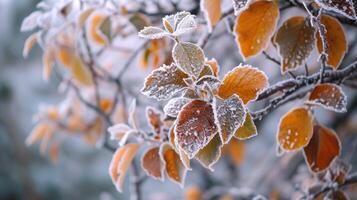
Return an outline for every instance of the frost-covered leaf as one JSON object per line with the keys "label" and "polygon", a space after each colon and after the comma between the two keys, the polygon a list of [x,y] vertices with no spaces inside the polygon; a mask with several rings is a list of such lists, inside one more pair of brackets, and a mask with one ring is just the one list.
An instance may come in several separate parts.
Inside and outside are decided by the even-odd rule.
{"label": "frost-covered leaf", "polygon": [[39,11],[36,11],[32,13],[25,18],[22,23],[20,30],[23,31],[30,31],[34,29],[38,26],[37,22],[38,22],[39,17],[41,17],[43,13]]}
{"label": "frost-covered leaf", "polygon": [[[343,28],[341,24],[337,19],[327,15],[321,15],[321,20],[320,18],[321,23],[325,26],[326,30],[326,38],[328,47],[327,52],[328,56],[327,60],[327,64],[331,66],[333,69],[337,69],[339,66],[347,50],[348,46],[346,36]],[[319,33],[317,31],[316,36],[316,45],[320,55],[323,51],[322,41]]]}
{"label": "frost-covered leaf", "polygon": [[347,110],[346,105],[347,107],[347,98],[343,91],[341,87],[335,84],[327,83],[323,83],[325,84],[320,84],[315,86],[315,87],[311,93],[307,102],[307,103],[314,104],[321,106],[329,110],[335,111],[336,112],[346,112]]}
{"label": "frost-covered leaf", "polygon": [[233,95],[227,99],[223,100],[224,101],[217,100],[217,116],[219,124],[220,135],[221,139],[224,144],[228,143],[234,135],[238,129],[238,128],[242,126],[245,120],[246,116],[245,105],[244,107],[242,100],[238,97],[240,96],[233,94],[235,95]]}
{"label": "frost-covered leaf", "polygon": [[341,14],[353,20],[355,20],[357,19],[356,14],[355,7],[354,9],[354,4],[353,0],[315,0],[316,4],[317,3],[324,8],[324,9],[333,11]]}
{"label": "frost-covered leaf", "polygon": [[71,73],[72,77],[80,83],[85,86],[88,86],[93,84],[93,79],[88,67],[84,64],[79,56],[73,50],[66,47],[62,47],[58,49],[57,50],[56,54],[57,60],[58,60],[66,67],[71,71]]}
{"label": "frost-covered leaf", "polygon": [[306,146],[309,142],[313,134],[313,117],[310,111],[304,107],[295,108],[290,111],[281,118],[278,129],[277,138],[279,145],[283,150],[287,151],[291,151],[298,150]]}
{"label": "frost-covered leaf", "polygon": [[156,134],[160,134],[161,133],[163,124],[161,118],[161,112],[160,112],[156,109],[152,107],[147,107],[146,112],[146,116],[149,124]]}
{"label": "frost-covered leaf", "polygon": [[162,180],[164,179],[164,164],[161,159],[160,156],[160,148],[158,147],[154,147],[152,148],[147,150],[144,154],[141,160],[142,166],[145,172],[150,176],[157,179]]}
{"label": "frost-covered leaf", "polygon": [[183,187],[187,170],[183,164],[180,159],[180,157],[172,147],[167,143],[163,143],[160,148],[160,155],[161,159],[164,164],[165,168],[165,170],[169,178],[169,179]]}
{"label": "frost-covered leaf", "polygon": [[203,77],[204,76],[213,76],[214,74],[212,69],[210,65],[206,64],[205,63],[204,67],[201,72],[198,78],[199,79]]}
{"label": "frost-covered leaf", "polygon": [[199,151],[195,157],[195,159],[199,161],[203,166],[213,171],[213,170],[212,166],[217,162],[221,155],[221,152],[222,142],[220,138],[219,134],[216,134],[210,142],[203,148]]}
{"label": "frost-covered leaf", "polygon": [[176,145],[175,133],[174,131],[175,125],[173,125],[170,130],[169,133],[169,142],[171,146],[176,152],[180,157],[180,159],[183,164],[187,169],[187,170],[191,170],[190,161],[189,157],[185,154],[183,150],[178,147],[178,145]]}
{"label": "frost-covered leaf", "polygon": [[204,85],[206,82],[213,90],[213,88],[217,88],[221,82],[220,81],[219,79],[214,76],[209,75],[205,75],[207,76],[204,76],[198,80],[197,80],[196,84],[199,85]]}
{"label": "frost-covered leaf", "polygon": [[274,42],[278,49],[281,59],[281,71],[283,74],[287,72],[295,69],[301,65],[304,64],[313,49],[315,41],[315,30],[312,26],[310,22],[307,18],[300,16],[294,16],[285,21],[276,33],[274,38]]}
{"label": "frost-covered leaf", "polygon": [[79,28],[82,28],[85,24],[88,18],[93,12],[95,9],[92,7],[88,8],[87,8],[80,12],[80,13],[77,20],[77,24]]}
{"label": "frost-covered leaf", "polygon": [[129,20],[131,23],[135,28],[138,32],[143,29],[145,28],[143,27],[147,27],[151,25],[150,20],[144,15],[140,13],[136,13],[131,16],[130,16]]}
{"label": "frost-covered leaf", "polygon": [[201,2],[200,7],[204,14],[206,19],[209,31],[210,32],[212,31],[212,27],[213,27],[220,21],[221,15],[221,0],[201,0]]}
{"label": "frost-covered leaf", "polygon": [[243,9],[249,4],[250,0],[232,0],[234,12],[234,15],[238,16],[241,10]]}
{"label": "frost-covered leaf", "polygon": [[149,26],[151,27],[146,27],[143,29],[138,33],[140,37],[151,39],[159,39],[169,35],[166,31],[162,30],[161,28],[153,27]]}
{"label": "frost-covered leaf", "polygon": [[182,90],[186,87],[185,78],[188,78],[188,75],[181,71],[174,63],[169,66],[165,65],[155,70],[145,79],[144,88],[141,90],[143,94],[147,95],[149,97],[155,98],[159,100],[164,100],[170,98],[178,92]]}
{"label": "frost-covered leaf", "polygon": [[257,129],[252,118],[250,113],[247,110],[246,115],[246,117],[244,122],[242,126],[236,131],[234,136],[238,139],[242,140],[247,139],[248,139],[257,135]]}
{"label": "frost-covered leaf", "polygon": [[234,30],[234,34],[236,38],[236,41],[240,48],[240,52],[244,59],[247,59],[258,54],[266,48],[270,41],[273,35],[276,28],[279,17],[279,6],[273,1],[257,1],[251,4],[250,4],[248,8],[242,11],[236,19]]}
{"label": "frost-covered leaf", "polygon": [[213,58],[211,59],[206,61],[206,64],[209,65],[212,70],[214,76],[218,77],[219,71],[220,71],[220,67],[217,61],[215,61],[217,60]]}
{"label": "frost-covered leaf", "polygon": [[120,148],[118,148],[114,154],[110,164],[109,171],[110,176],[112,181],[116,188],[119,192],[122,192],[122,188],[127,171],[139,148],[139,144],[130,143]]}
{"label": "frost-covered leaf", "polygon": [[106,14],[98,13],[94,14],[92,14],[89,21],[88,20],[89,25],[87,31],[90,39],[97,44],[103,46],[108,44],[109,40],[109,38],[101,31],[101,27],[108,17]]}
{"label": "frost-covered leaf", "polygon": [[25,43],[23,50],[23,57],[26,58],[34,45],[38,42],[39,33],[37,33],[39,32],[31,34],[26,40]]}
{"label": "frost-covered leaf", "polygon": [[308,145],[304,147],[304,151],[305,159],[310,169],[314,172],[319,172],[323,171],[328,168],[333,161],[339,156],[341,152],[341,148],[340,141],[337,135],[333,130],[317,124],[313,128],[313,135]]}
{"label": "frost-covered leaf", "polygon": [[48,124],[42,123],[38,123],[33,129],[27,138],[26,137],[25,143],[28,147],[29,146],[40,140],[44,138],[44,136],[50,132],[51,132],[51,128]]}
{"label": "frost-covered leaf", "polygon": [[132,127],[131,129],[128,125],[124,124],[117,124],[108,128],[108,132],[110,133],[110,139],[113,140],[121,140],[127,132],[132,131]]}
{"label": "frost-covered leaf", "polygon": [[265,88],[268,86],[268,79],[264,72],[260,70],[248,65],[240,66],[234,68],[233,70],[226,74],[219,88],[218,93],[220,97],[226,99],[235,94],[239,96],[245,104],[257,98],[258,94]]}
{"label": "frost-covered leaf", "polygon": [[204,66],[205,59],[204,56],[203,50],[198,46],[192,43],[186,42],[179,42],[181,43],[176,43],[174,47],[172,52],[173,58],[175,62],[178,66],[180,68],[187,73],[194,76],[199,76]]}
{"label": "frost-covered leaf", "polygon": [[187,104],[187,103],[191,101],[190,99],[183,97],[177,97],[179,98],[174,98],[169,101],[163,108],[165,115],[167,115],[171,117],[177,117],[183,106]]}
{"label": "frost-covered leaf", "polygon": [[168,20],[164,18],[162,19],[163,25],[164,27],[167,32],[172,33],[174,32],[174,27],[172,27],[172,26]]}
{"label": "frost-covered leaf", "polygon": [[350,199],[346,193],[342,190],[335,190],[337,191],[332,191],[328,192],[324,198],[324,200],[350,200]]}
{"label": "frost-covered leaf", "polygon": [[218,128],[216,124],[215,119],[213,108],[211,104],[201,100],[194,100],[184,106],[179,114],[176,122],[175,131],[175,136],[178,146],[188,155],[190,159],[194,157],[198,152],[198,151],[206,146],[218,131]]}
{"label": "frost-covered leaf", "polygon": [[197,25],[195,20],[195,16],[190,14],[182,18],[183,19],[179,21],[173,34],[173,35],[178,36],[182,35],[183,34],[192,31],[197,28]]}
{"label": "frost-covered leaf", "polygon": [[47,81],[49,78],[52,72],[55,60],[55,53],[53,48],[51,47],[47,47],[49,48],[45,49],[42,57],[43,67],[43,79]]}

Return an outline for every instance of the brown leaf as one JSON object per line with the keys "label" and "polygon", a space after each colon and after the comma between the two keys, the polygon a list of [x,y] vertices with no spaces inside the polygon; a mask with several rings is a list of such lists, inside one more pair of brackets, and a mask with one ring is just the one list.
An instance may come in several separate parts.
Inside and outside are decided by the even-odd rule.
{"label": "brown leaf", "polygon": [[161,159],[164,164],[165,168],[165,170],[169,178],[170,179],[174,182],[178,184],[182,187],[183,186],[187,170],[183,164],[180,159],[180,157],[171,146],[167,143],[163,143],[160,148],[160,155]]}
{"label": "brown leaf", "polygon": [[216,124],[212,105],[211,104],[201,100],[194,100],[184,106],[179,114],[176,122],[175,131],[175,135],[177,142],[178,146],[188,155],[190,159],[194,157],[198,152],[198,151],[206,146],[218,131],[218,128]]}
{"label": "brown leaf", "polygon": [[309,99],[307,103],[318,105],[330,110],[337,112],[346,112],[347,110],[346,105],[347,107],[347,98],[343,91],[342,91],[341,87],[335,84],[327,83],[322,84],[316,85],[312,92],[310,94]]}
{"label": "brown leaf", "polygon": [[157,179],[162,180],[164,179],[163,172],[164,174],[164,165],[160,157],[160,152],[159,154],[160,148],[158,147],[153,147],[155,148],[148,149],[144,154],[141,160],[142,166],[145,171],[148,175]]}
{"label": "brown leaf", "polygon": [[261,91],[268,86],[268,79],[264,72],[252,67],[253,66],[246,65],[244,66],[239,66],[234,68],[233,70],[226,74],[219,88],[218,93],[220,97],[226,99],[235,94],[239,96],[242,100],[245,105],[250,101],[256,99],[260,91]]}
{"label": "brown leaf", "polygon": [[156,134],[160,134],[162,129],[162,125],[163,125],[161,118],[161,112],[152,107],[147,107],[146,112],[146,116],[149,124]]}
{"label": "brown leaf", "polygon": [[276,28],[279,17],[279,6],[273,1],[257,1],[251,4],[250,4],[248,8],[242,11],[239,15],[236,20],[234,31],[236,41],[240,48],[240,52],[244,59],[248,59],[249,57],[254,56],[258,54],[266,48],[269,43],[271,38],[273,35]]}
{"label": "brown leaf", "polygon": [[209,32],[211,32],[213,27],[219,23],[221,16],[221,0],[201,0],[201,4],[200,6],[205,16],[207,23],[208,21],[208,26]]}
{"label": "brown leaf", "polygon": [[291,151],[298,150],[306,146],[309,142],[313,134],[313,119],[312,115],[309,110],[303,107],[298,107],[290,111],[281,118],[279,125],[278,131],[277,138],[279,145],[283,150],[287,151]]}
{"label": "brown leaf", "polygon": [[127,144],[122,147],[118,148],[114,154],[110,164],[109,171],[110,176],[112,181],[116,188],[119,192],[122,192],[122,188],[127,171],[139,148],[139,144],[130,143],[132,144]]}
{"label": "brown leaf", "polygon": [[310,168],[314,172],[321,172],[328,168],[333,161],[339,156],[341,152],[341,148],[340,141],[337,135],[333,130],[317,124],[318,125],[314,125],[313,131],[313,135],[308,145],[304,147],[304,151],[305,159]]}
{"label": "brown leaf", "polygon": [[[327,52],[328,56],[327,63],[329,65],[334,69],[338,68],[347,50],[348,46],[346,36],[343,28],[341,24],[337,19],[327,15],[321,15],[321,22],[325,27],[327,32],[326,33],[327,44],[328,46]],[[320,54],[323,52],[323,48],[321,38],[319,33],[316,33],[316,42],[317,48]]]}
{"label": "brown leaf", "polygon": [[341,14],[353,20],[356,20],[356,13],[353,0],[315,0],[316,4],[317,3],[324,8],[324,9],[333,11]]}
{"label": "brown leaf", "polygon": [[304,63],[312,51],[315,40],[315,30],[312,26],[307,18],[300,16],[294,16],[285,21],[276,33],[274,38],[274,42],[278,49],[281,59],[281,73],[285,73],[295,69]]}

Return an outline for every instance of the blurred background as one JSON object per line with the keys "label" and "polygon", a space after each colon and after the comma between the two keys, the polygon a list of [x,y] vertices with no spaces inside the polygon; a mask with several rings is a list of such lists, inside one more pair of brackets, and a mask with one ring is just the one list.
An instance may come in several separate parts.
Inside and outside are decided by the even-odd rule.
{"label": "blurred background", "polygon": [[[80,138],[72,137],[66,141],[61,151],[59,160],[57,164],[52,164],[47,157],[40,154],[37,146],[26,147],[24,143],[26,137],[33,127],[32,117],[38,111],[38,107],[42,104],[58,103],[63,97],[57,93],[59,81],[53,78],[48,82],[42,81],[42,73],[41,50],[37,45],[26,60],[22,58],[22,50],[25,39],[31,33],[23,33],[19,31],[23,18],[35,10],[38,0],[0,0],[0,148],[0,200],[31,199],[128,199],[128,183],[123,194],[119,194],[111,182],[108,172],[108,167],[111,159],[112,153],[106,150],[87,145]],[[275,135],[279,118],[299,102],[292,102],[276,110],[263,120],[257,123],[259,136],[247,141],[247,147],[244,162],[239,166],[233,166],[234,170],[229,169],[220,162],[216,165],[213,177],[223,177],[232,178],[230,172],[238,173],[234,177],[239,186],[269,196],[272,191],[276,190],[288,197],[294,190],[294,181],[300,182],[302,177],[297,177],[296,172],[306,173],[308,169],[303,161],[302,154],[294,155],[299,157],[298,162],[291,164],[289,156],[281,157],[276,156],[276,144]],[[351,161],[354,172],[357,164],[357,144],[356,134],[357,127],[357,101],[356,92],[349,88],[343,88],[348,95],[348,113],[338,114],[318,109],[317,114],[319,120],[329,127],[334,128],[340,135],[343,145],[343,151],[342,158]],[[225,33],[226,24],[221,22],[212,37],[215,42],[209,42],[205,50],[207,57],[215,57],[222,66],[221,75],[242,62],[236,46],[232,44],[232,35]],[[144,183],[144,199],[168,199],[164,194],[169,194],[170,199],[182,199],[183,193],[181,188],[168,181],[164,182],[150,180]],[[258,66],[267,73],[272,84],[285,78],[280,75],[279,68],[272,62],[259,58],[255,58],[247,61],[254,66]],[[202,177],[206,172],[201,167],[196,167],[193,172],[189,172],[186,186],[212,184]],[[346,65],[356,58],[356,29],[346,28],[350,44],[349,52],[342,65]],[[315,51],[310,61],[312,70],[318,71],[316,61],[317,54]],[[300,11],[293,9],[282,14],[282,20]],[[351,198],[356,197],[356,190],[350,190]],[[252,110],[260,109],[259,105],[251,106]],[[141,88],[141,80],[138,80],[136,88]],[[143,70],[143,75],[148,74],[151,70]],[[268,52],[274,53],[273,47],[269,47]],[[138,69],[134,65],[131,75]],[[284,172],[284,176],[279,175]]]}

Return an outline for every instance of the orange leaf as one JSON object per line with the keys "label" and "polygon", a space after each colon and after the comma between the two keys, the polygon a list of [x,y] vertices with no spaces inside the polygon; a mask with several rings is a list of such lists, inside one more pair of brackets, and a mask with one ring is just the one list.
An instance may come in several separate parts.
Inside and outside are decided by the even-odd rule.
{"label": "orange leaf", "polygon": [[105,45],[109,42],[107,37],[100,31],[100,28],[103,23],[107,18],[108,16],[101,14],[96,14],[91,17],[88,30],[90,38],[97,44],[101,45]]}
{"label": "orange leaf", "polygon": [[49,47],[44,51],[42,59],[43,65],[43,78],[44,80],[48,80],[52,72],[54,63],[55,61],[55,54],[53,48]]}
{"label": "orange leaf", "polygon": [[114,154],[109,168],[109,173],[113,183],[116,187],[116,189],[120,192],[122,192],[122,188],[127,171],[139,148],[139,144],[130,143],[132,144],[127,144],[122,147],[118,148]]}
{"label": "orange leaf", "polygon": [[[326,15],[321,15],[321,22],[325,27],[327,32],[326,33],[327,44],[328,46],[327,52],[328,56],[327,63],[329,65],[334,69],[338,68],[347,50],[348,46],[346,36],[343,28],[341,24],[336,18]],[[316,43],[319,53],[323,53],[323,48],[321,38],[319,33],[316,33]]]}
{"label": "orange leaf", "polygon": [[25,143],[27,144],[25,145],[31,145],[40,140],[43,139],[43,138],[47,132],[51,129],[48,124],[42,123],[40,123],[35,126],[32,131],[26,139]]}
{"label": "orange leaf", "polygon": [[283,150],[288,151],[298,150],[306,146],[309,142],[313,134],[313,119],[312,115],[308,109],[301,107],[292,110],[285,114],[280,121],[278,131],[277,138],[279,145]]}
{"label": "orange leaf", "polygon": [[228,145],[227,146],[227,150],[228,148],[229,155],[231,159],[237,166],[241,164],[244,160],[245,157],[246,147],[245,143],[236,139],[232,139]]}
{"label": "orange leaf", "polygon": [[220,97],[226,99],[233,95],[233,94],[237,94],[242,100],[245,105],[250,101],[256,99],[258,95],[258,93],[268,86],[268,79],[264,72],[252,67],[253,66],[246,65],[244,66],[238,66],[228,73],[225,76],[222,83],[219,88],[218,93]]}
{"label": "orange leaf", "polygon": [[163,143],[160,148],[160,154],[161,158],[164,163],[166,172],[169,178],[170,179],[181,186],[183,186],[187,170],[183,164],[180,159],[180,157],[171,146],[167,143]]}
{"label": "orange leaf", "polygon": [[215,123],[215,119],[212,106],[211,104],[201,100],[194,100],[184,106],[179,114],[175,128],[175,135],[178,146],[190,157],[188,158],[193,158],[197,154],[200,149],[204,148],[217,133],[218,129],[217,125]]}
{"label": "orange leaf", "polygon": [[326,83],[322,84],[316,85],[312,92],[310,94],[309,99],[307,103],[319,105],[329,110],[335,111],[338,112],[346,112],[347,110],[346,106],[347,102],[347,98],[343,91],[342,90],[338,85],[329,83]]}
{"label": "orange leaf", "polygon": [[257,1],[251,4],[250,4],[248,8],[240,13],[236,20],[234,31],[235,36],[240,49],[240,52],[244,59],[248,59],[250,57],[258,54],[266,48],[269,43],[272,36],[276,28],[279,17],[279,6],[275,2],[271,1]]}
{"label": "orange leaf", "polygon": [[323,171],[328,168],[335,158],[341,154],[341,148],[340,141],[336,133],[331,129],[325,127],[321,125],[314,125],[313,131],[313,135],[311,139],[309,144],[305,147],[304,146],[304,151],[305,159],[309,166],[311,170],[315,172],[319,172]]}
{"label": "orange leaf", "polygon": [[151,107],[147,107],[146,112],[146,116],[149,124],[156,134],[160,134],[161,132],[162,126],[163,124],[161,118],[161,113],[157,110],[156,109]]}
{"label": "orange leaf", "polygon": [[277,46],[281,59],[281,73],[285,73],[295,69],[301,65],[304,64],[313,49],[313,45],[315,40],[315,30],[312,26],[310,22],[307,18],[300,16],[294,16],[285,21],[279,29],[275,35],[273,42]]}
{"label": "orange leaf", "polygon": [[200,189],[196,186],[191,186],[187,188],[185,192],[185,200],[202,200],[202,193]]}
{"label": "orange leaf", "polygon": [[213,27],[220,21],[221,15],[221,0],[202,0],[200,6],[205,15],[206,20],[208,24],[209,33],[210,31],[211,33]]}
{"label": "orange leaf", "polygon": [[220,71],[220,67],[217,61],[215,61],[217,60],[213,58],[211,59],[206,61],[206,65],[207,63],[211,68],[213,72],[213,75],[217,77],[218,77],[219,71]]}
{"label": "orange leaf", "polygon": [[143,169],[145,170],[148,175],[160,180],[163,180],[164,176],[163,175],[164,170],[164,166],[160,158],[159,149],[160,151],[159,147],[153,147],[155,148],[148,149],[144,154],[141,161]]}

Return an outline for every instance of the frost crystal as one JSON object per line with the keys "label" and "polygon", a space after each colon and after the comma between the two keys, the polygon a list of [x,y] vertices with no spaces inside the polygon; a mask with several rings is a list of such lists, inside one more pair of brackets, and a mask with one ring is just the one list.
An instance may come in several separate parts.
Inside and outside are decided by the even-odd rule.
{"label": "frost crystal", "polygon": [[159,28],[155,27],[145,27],[145,28],[141,30],[138,34],[140,37],[151,39],[159,39],[165,36],[169,35],[167,32]]}
{"label": "frost crystal", "polygon": [[191,31],[197,28],[197,23],[196,25],[195,19],[193,15],[187,15],[178,23],[176,29],[174,33],[175,36],[178,36]]}
{"label": "frost crystal", "polygon": [[217,110],[217,116],[219,124],[221,137],[223,143],[228,143],[230,140],[234,135],[238,128],[242,126],[244,122],[246,117],[246,113],[245,108],[241,99],[237,95],[233,95],[227,99],[223,101],[218,101]]}
{"label": "frost crystal", "polygon": [[238,16],[240,12],[249,2],[249,0],[232,0],[233,4],[234,11],[234,15]]}
{"label": "frost crystal", "polygon": [[198,151],[206,146],[217,133],[218,129],[216,124],[213,110],[212,105],[204,101],[200,100],[194,100],[184,106],[179,114],[175,128],[175,136],[178,146],[187,154],[190,159],[194,157],[198,152]]}
{"label": "frost crystal", "polygon": [[177,117],[183,106],[189,102],[190,100],[190,99],[182,97],[178,97],[180,98],[174,98],[169,101],[165,106],[163,109],[165,114],[171,117]]}
{"label": "frost crystal", "polygon": [[354,8],[354,4],[352,0],[316,0],[317,3],[325,9],[328,10],[334,11],[343,15],[353,20],[355,20],[357,19],[356,14],[356,12]]}
{"label": "frost crystal", "polygon": [[204,67],[204,61],[205,63],[203,50],[198,46],[192,43],[186,42],[182,42],[176,44],[173,49],[172,55],[175,62],[178,66],[180,68],[184,71],[191,75],[198,77]]}
{"label": "frost crystal", "polygon": [[189,76],[183,72],[179,69],[173,63],[169,66],[165,65],[155,70],[147,77],[145,81],[144,87],[141,92],[149,97],[155,98],[159,100],[164,100],[170,98],[178,92],[184,89],[186,86],[184,79]]}

